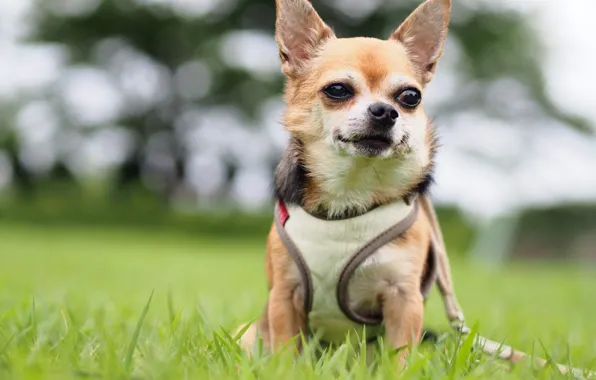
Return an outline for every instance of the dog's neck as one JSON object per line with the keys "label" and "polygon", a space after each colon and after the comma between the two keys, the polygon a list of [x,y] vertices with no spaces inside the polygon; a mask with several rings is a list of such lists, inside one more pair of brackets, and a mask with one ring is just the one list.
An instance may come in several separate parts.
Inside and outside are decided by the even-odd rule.
{"label": "dog's neck", "polygon": [[300,206],[312,215],[320,218],[334,220],[358,216],[364,214],[381,205],[404,200],[408,202],[413,196],[426,192],[432,181],[431,168],[421,176],[412,176],[413,168],[408,166],[408,160],[398,159],[377,160],[363,157],[344,156],[328,148],[323,142],[312,144],[307,148],[293,136],[276,170],[275,181],[276,196],[286,203]]}

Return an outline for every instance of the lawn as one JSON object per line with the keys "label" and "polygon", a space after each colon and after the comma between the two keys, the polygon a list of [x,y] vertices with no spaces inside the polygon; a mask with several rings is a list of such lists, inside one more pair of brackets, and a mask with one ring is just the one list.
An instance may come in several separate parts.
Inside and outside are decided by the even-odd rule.
{"label": "lawn", "polygon": [[[242,355],[227,331],[259,315],[266,297],[263,258],[263,239],[211,237],[165,230],[112,227],[64,227],[6,223],[0,224],[0,378],[50,378],[227,379],[389,378],[395,374],[391,352],[380,348],[370,365],[345,346],[320,356],[304,355],[295,360],[290,354],[260,355],[250,359]],[[478,325],[480,334],[544,356],[543,345],[555,360],[594,369],[596,356],[596,269],[570,265],[525,263],[494,268],[454,261],[453,266],[457,291],[469,323]],[[456,336],[446,335],[438,345],[423,345],[411,358],[406,375],[412,378],[552,378],[552,371],[535,372],[526,364],[519,365],[512,371],[503,370],[496,361],[458,348]],[[449,331],[435,291],[427,306],[426,325],[441,332]]]}

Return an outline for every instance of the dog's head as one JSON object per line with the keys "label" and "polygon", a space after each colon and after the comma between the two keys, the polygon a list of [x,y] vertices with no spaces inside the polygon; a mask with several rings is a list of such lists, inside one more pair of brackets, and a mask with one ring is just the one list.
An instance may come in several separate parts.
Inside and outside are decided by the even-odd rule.
{"label": "dog's head", "polygon": [[284,120],[285,127],[303,146],[307,163],[314,176],[344,169],[360,165],[376,165],[407,168],[408,178],[400,178],[404,184],[421,175],[432,159],[433,140],[431,128],[423,108],[425,86],[431,79],[444,46],[450,14],[450,0],[428,0],[420,6],[385,40],[370,38],[337,38],[329,26],[325,24],[307,0],[277,0],[276,34],[283,71],[287,79],[285,97],[287,108]]}

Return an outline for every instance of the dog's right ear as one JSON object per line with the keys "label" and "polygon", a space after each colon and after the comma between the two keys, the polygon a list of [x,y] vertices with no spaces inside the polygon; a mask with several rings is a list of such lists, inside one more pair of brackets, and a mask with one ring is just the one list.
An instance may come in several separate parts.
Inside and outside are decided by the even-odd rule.
{"label": "dog's right ear", "polygon": [[276,39],[278,44],[282,67],[283,72],[288,76],[292,76],[310,59],[315,55],[318,47],[325,41],[331,38],[336,38],[330,27],[325,24],[316,12],[308,0],[276,0]]}
{"label": "dog's right ear", "polygon": [[426,0],[406,19],[392,35],[389,39],[401,42],[407,49],[409,57],[414,65],[417,72],[419,73],[422,84],[426,85],[432,78],[436,69],[436,65],[442,53],[447,34],[451,8],[451,0]]}

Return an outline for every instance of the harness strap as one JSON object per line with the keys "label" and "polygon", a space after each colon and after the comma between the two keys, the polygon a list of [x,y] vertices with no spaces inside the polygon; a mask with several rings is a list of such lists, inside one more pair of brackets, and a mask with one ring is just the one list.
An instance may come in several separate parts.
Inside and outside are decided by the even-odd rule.
{"label": "harness strap", "polygon": [[383,320],[382,315],[374,316],[370,316],[360,315],[350,308],[349,295],[348,288],[349,282],[357,268],[368,258],[379,249],[399,237],[411,227],[417,219],[418,213],[418,202],[414,202],[414,206],[410,212],[405,218],[388,229],[369,242],[357,251],[348,262],[340,274],[339,281],[336,290],[336,294],[340,309],[351,320],[358,323],[368,325],[376,325],[381,324]]}
{"label": "harness strap", "polygon": [[284,227],[289,215],[285,206],[279,199],[276,204],[275,219],[276,230],[286,249],[296,264],[302,279],[302,285],[304,304],[304,309],[305,315],[308,315],[312,309],[313,297],[312,291],[313,287],[312,278],[309,270],[298,248],[292,240]]}
{"label": "harness strap", "polygon": [[[446,260],[447,254],[446,248],[442,232],[435,209],[428,195],[422,196],[420,201],[422,205],[423,212],[427,215],[431,228],[431,249],[433,249],[439,259],[444,258],[443,262],[438,267],[438,276],[441,276],[441,280],[437,282],[439,288],[442,295],[451,294],[453,285],[451,284],[449,262]],[[456,306],[459,310],[459,305]]]}

